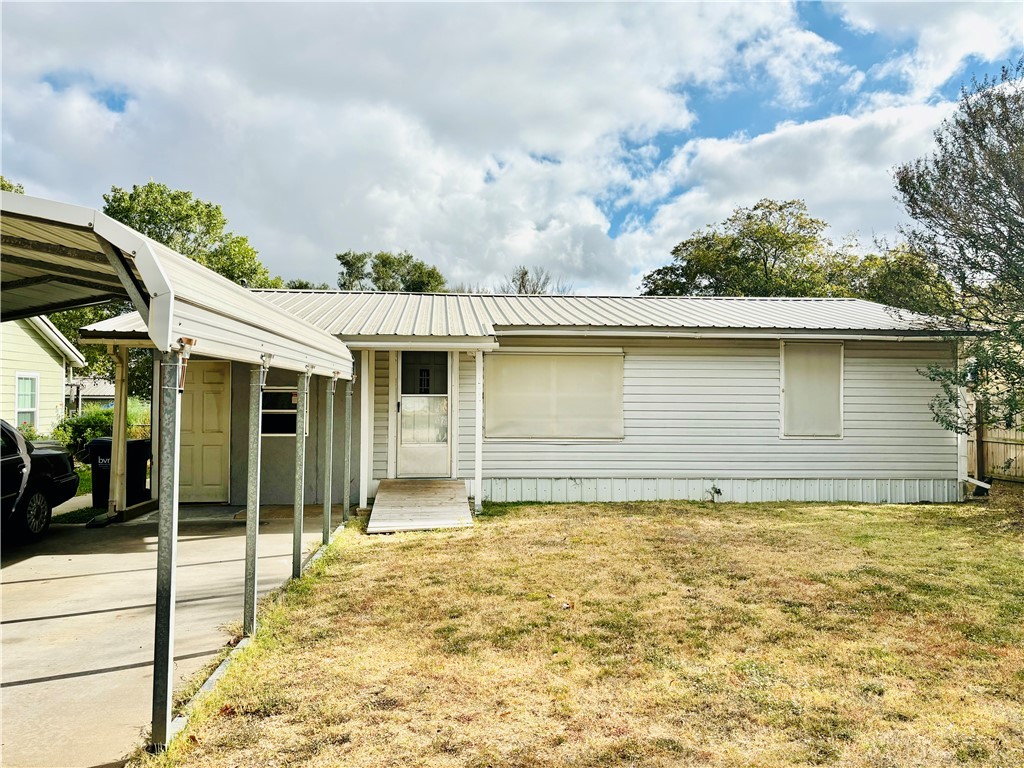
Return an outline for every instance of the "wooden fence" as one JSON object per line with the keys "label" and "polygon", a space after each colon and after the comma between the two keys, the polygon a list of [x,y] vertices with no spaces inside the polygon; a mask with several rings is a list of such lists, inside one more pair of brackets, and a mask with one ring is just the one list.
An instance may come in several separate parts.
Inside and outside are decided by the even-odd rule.
{"label": "wooden fence", "polygon": [[[988,476],[1015,481],[1024,482],[1024,429],[1013,430],[990,427],[985,429],[982,438],[985,469],[974,476]],[[968,466],[972,474],[977,467],[977,453],[975,436],[971,435],[968,441]]]}

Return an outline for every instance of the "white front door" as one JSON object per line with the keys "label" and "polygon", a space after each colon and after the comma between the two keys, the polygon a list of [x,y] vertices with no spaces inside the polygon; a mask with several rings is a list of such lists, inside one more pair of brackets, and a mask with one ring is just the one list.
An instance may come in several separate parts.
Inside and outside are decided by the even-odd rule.
{"label": "white front door", "polygon": [[180,405],[180,471],[179,490],[181,502],[225,503],[229,500],[230,406],[230,363],[221,361],[206,361],[192,360],[187,365],[185,386]]}
{"label": "white front door", "polygon": [[398,375],[399,387],[397,441],[397,477],[448,477],[451,472],[449,430],[448,358],[447,352],[429,352],[408,351],[400,353]]}

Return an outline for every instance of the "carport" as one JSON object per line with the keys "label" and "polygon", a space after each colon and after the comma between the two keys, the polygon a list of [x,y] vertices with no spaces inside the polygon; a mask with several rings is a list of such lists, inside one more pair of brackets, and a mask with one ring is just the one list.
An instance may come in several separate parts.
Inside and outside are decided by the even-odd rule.
{"label": "carport", "polygon": [[[174,638],[175,572],[177,546],[180,405],[186,367],[192,354],[250,365],[250,390],[245,575],[243,630],[250,635],[256,627],[256,574],[259,515],[262,393],[270,367],[292,372],[297,375],[296,476],[294,509],[292,575],[300,575],[306,419],[310,379],[316,375],[332,395],[340,378],[351,392],[352,356],[340,340],[289,313],[260,300],[236,284],[96,210],[3,191],[0,207],[3,321],[120,300],[131,302],[146,324],[148,345],[158,360],[154,377],[154,429],[157,445],[153,465],[159,509],[155,622],[152,742],[157,749],[165,747],[170,737]],[[137,342],[115,348],[121,363],[115,400],[123,414],[116,418],[111,475],[116,497],[123,501],[126,382],[123,373],[127,360],[126,346],[142,346]],[[330,536],[331,497],[330,461],[328,465],[324,506],[324,544]],[[333,445],[333,397],[328,397],[324,440],[328,455]],[[351,419],[345,419],[346,445],[350,444]],[[351,468],[345,461],[346,484]]]}

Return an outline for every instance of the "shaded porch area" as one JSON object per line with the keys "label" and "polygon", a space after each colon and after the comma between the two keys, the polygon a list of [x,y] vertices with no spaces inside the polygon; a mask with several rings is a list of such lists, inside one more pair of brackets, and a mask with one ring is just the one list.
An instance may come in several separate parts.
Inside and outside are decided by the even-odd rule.
{"label": "shaded porch area", "polygon": [[465,482],[441,479],[409,480],[385,479],[380,482],[372,509],[366,533],[387,533],[403,531],[431,530],[441,528],[472,527],[473,521]]}

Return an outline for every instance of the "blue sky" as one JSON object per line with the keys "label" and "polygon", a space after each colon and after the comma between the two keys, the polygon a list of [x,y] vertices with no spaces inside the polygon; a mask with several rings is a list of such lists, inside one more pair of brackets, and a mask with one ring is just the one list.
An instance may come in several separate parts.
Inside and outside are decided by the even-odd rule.
{"label": "blue sky", "polygon": [[578,292],[632,293],[643,273],[666,262],[672,247],[695,230],[763,197],[803,199],[836,240],[855,235],[866,249],[875,237],[892,237],[904,217],[892,197],[892,167],[929,151],[932,131],[952,111],[961,82],[996,72],[1024,53],[1024,6],[1019,3],[428,4],[3,4],[2,173],[24,184],[28,193],[99,207],[104,191],[156,179],[222,205],[234,231],[248,235],[274,273],[334,283],[334,252],[352,249],[405,249],[439,266],[452,282],[490,287],[516,264],[539,265],[575,284]]}

